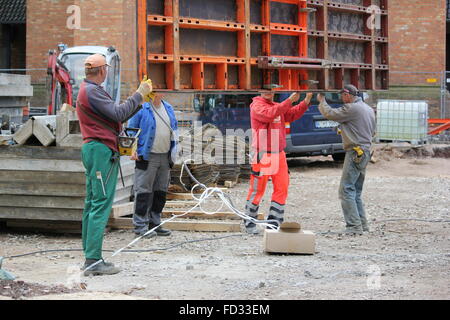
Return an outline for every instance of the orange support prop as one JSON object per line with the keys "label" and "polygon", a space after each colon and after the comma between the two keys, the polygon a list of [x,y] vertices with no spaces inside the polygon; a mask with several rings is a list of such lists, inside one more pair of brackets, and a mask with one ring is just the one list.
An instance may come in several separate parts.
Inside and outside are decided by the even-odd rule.
{"label": "orange support prop", "polygon": [[217,64],[216,67],[216,85],[217,89],[222,89],[227,90],[227,64],[223,63],[224,64]]}
{"label": "orange support prop", "polygon": [[433,128],[430,131],[429,129],[428,135],[436,135],[442,132],[450,129],[450,119],[429,119],[428,122],[430,124],[441,124],[440,126]]}
{"label": "orange support prop", "polygon": [[138,80],[141,80],[148,73],[147,66],[148,63],[147,58],[147,0],[137,0],[137,22],[138,28],[137,32],[138,44],[138,65],[139,63],[138,72]]}
{"label": "orange support prop", "polygon": [[204,90],[204,64],[202,63],[194,63],[192,66],[192,81],[193,89]]}

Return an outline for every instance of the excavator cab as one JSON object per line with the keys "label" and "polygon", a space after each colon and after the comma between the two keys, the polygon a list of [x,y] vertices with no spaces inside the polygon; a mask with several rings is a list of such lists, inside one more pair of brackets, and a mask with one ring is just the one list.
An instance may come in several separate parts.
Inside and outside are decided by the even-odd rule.
{"label": "excavator cab", "polygon": [[119,102],[120,98],[120,55],[114,47],[88,46],[80,46],[69,48],[63,45],[59,45],[59,54],[56,59],[55,52],[50,51],[48,73],[52,80],[51,93],[51,101],[48,108],[48,114],[56,114],[63,104],[67,103],[75,107],[76,101],[81,84],[85,77],[84,68],[84,61],[90,55],[98,53],[105,56],[107,62],[110,66],[107,71],[107,77],[102,85],[115,102]]}

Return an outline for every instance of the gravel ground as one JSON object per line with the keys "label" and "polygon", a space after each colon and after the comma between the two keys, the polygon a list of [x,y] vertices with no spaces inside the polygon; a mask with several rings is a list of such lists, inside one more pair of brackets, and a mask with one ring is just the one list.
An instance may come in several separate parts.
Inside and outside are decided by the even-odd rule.
{"label": "gravel ground", "polygon": [[[82,287],[74,286],[78,298],[83,297],[83,293],[100,298],[113,298],[115,294],[148,299],[290,299],[450,299],[450,224],[412,220],[385,220],[404,219],[450,220],[450,159],[438,158],[410,158],[387,150],[376,155],[377,162],[369,165],[363,196],[372,231],[361,236],[341,236],[324,232],[342,230],[344,224],[337,193],[342,166],[332,161],[330,157],[318,157],[289,160],[291,181],[286,220],[300,222],[303,228],[317,232],[315,255],[271,255],[263,252],[262,235],[254,236],[238,233],[173,232],[172,237],[160,237],[139,241],[133,249],[164,248],[180,242],[226,236],[220,239],[188,243],[172,249],[141,253],[123,253],[109,260],[110,253],[105,253],[105,259],[113,262],[124,270],[114,276],[92,277],[81,277]],[[79,274],[73,271],[84,262],[81,252],[56,252],[4,260],[3,268],[15,274],[19,281],[51,287],[69,284]],[[80,248],[80,236],[21,233],[2,230],[0,234],[0,255],[6,256],[45,249]],[[104,249],[117,249],[129,243],[134,237],[131,231],[118,230],[106,233]],[[239,208],[243,208],[248,185],[245,181],[229,191]],[[267,212],[271,188],[270,186],[261,206],[262,212]],[[27,299],[26,295],[11,295],[0,289],[0,295]],[[50,290],[44,294],[56,293]],[[76,298],[69,295],[66,299]]]}

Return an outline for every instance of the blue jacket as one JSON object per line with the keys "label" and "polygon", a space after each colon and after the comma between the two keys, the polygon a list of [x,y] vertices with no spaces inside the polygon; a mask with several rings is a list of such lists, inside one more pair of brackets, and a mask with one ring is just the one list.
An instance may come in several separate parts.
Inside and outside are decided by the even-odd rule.
{"label": "blue jacket", "polygon": [[[133,128],[140,128],[141,132],[138,141],[138,156],[142,156],[144,160],[148,161],[153,144],[156,130],[156,120],[150,103],[144,103],[142,109],[131,118],[128,123],[128,127]],[[177,153],[178,131],[178,125],[173,108],[167,101],[161,100],[166,110],[170,120],[170,124],[174,134],[171,141],[170,150],[172,160],[175,164]]]}

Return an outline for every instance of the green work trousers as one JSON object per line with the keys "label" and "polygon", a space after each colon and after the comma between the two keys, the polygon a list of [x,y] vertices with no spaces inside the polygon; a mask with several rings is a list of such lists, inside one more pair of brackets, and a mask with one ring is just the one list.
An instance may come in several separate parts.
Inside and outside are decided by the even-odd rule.
{"label": "green work trousers", "polygon": [[82,220],[82,238],[84,254],[86,259],[102,259],[102,249],[103,237],[113,203],[117,181],[119,162],[112,162],[113,151],[101,142],[95,141],[91,141],[82,145],[82,161],[86,171],[86,194],[85,203]]}

